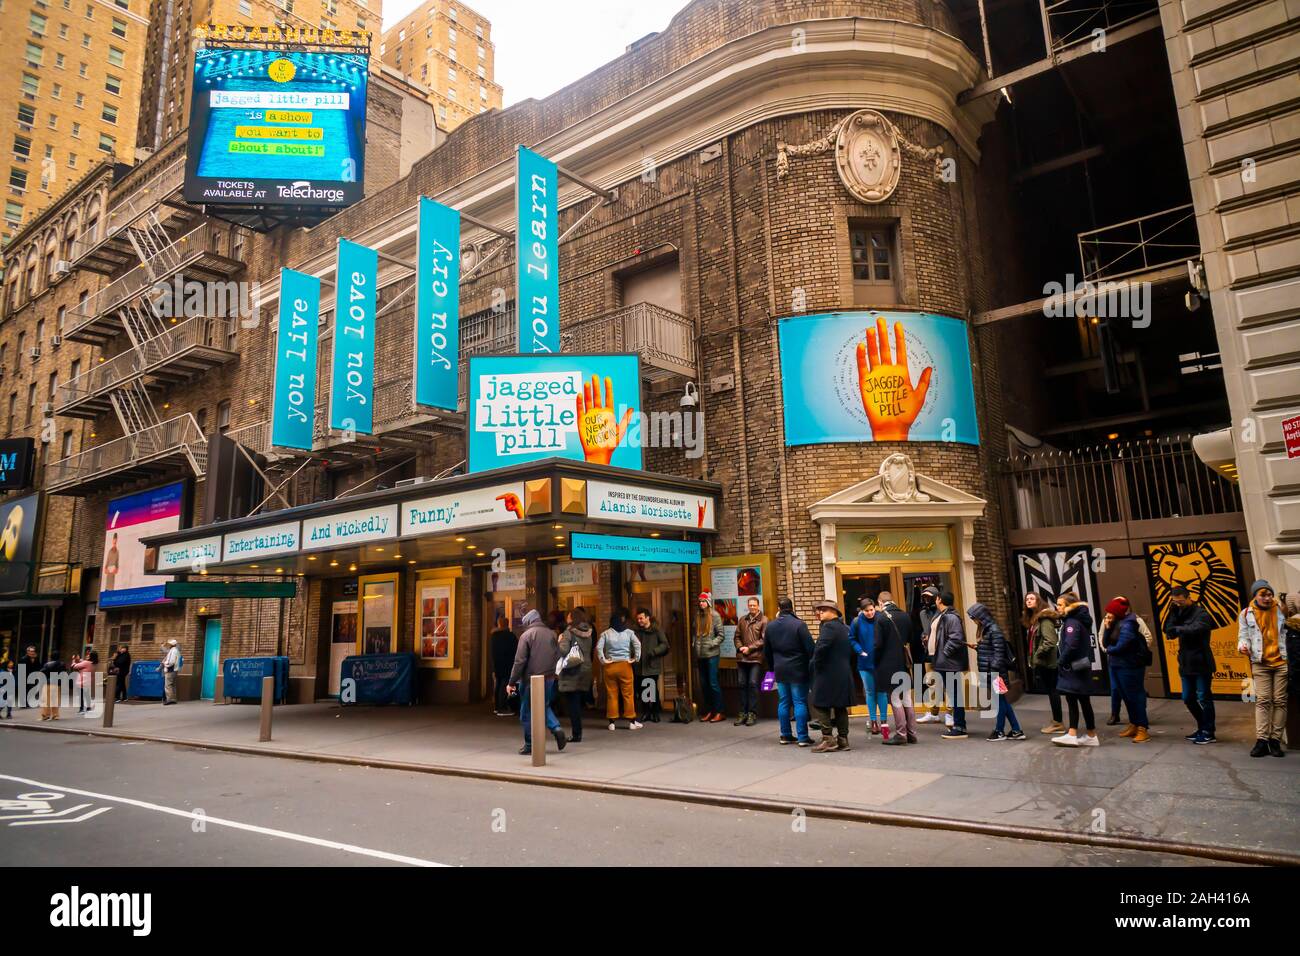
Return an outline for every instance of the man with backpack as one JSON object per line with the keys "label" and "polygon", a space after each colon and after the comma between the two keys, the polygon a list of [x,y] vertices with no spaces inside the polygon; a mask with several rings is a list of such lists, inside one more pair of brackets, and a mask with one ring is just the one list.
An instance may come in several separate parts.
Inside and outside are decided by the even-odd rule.
{"label": "man with backpack", "polygon": [[165,643],[166,651],[161,665],[164,681],[164,705],[177,704],[177,677],[183,665],[183,657],[176,639],[171,639]]}

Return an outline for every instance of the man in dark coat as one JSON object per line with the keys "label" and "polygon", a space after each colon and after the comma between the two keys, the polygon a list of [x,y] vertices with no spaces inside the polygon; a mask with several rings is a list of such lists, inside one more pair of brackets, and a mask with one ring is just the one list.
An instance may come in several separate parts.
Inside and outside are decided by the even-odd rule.
{"label": "man in dark coat", "polygon": [[505,616],[498,615],[495,629],[490,636],[489,644],[495,683],[495,712],[497,716],[512,716],[514,712],[511,704],[512,698],[506,694],[518,641],[516,636],[509,628]]}
{"label": "man in dark coat", "polygon": [[1178,670],[1182,687],[1182,700],[1197,724],[1197,730],[1184,738],[1195,744],[1207,744],[1216,742],[1216,717],[1211,685],[1216,666],[1211,643],[1211,635],[1214,628],[1212,619],[1205,609],[1191,599],[1189,591],[1184,587],[1178,586],[1171,589],[1170,595],[1171,603],[1165,619],[1164,630],[1166,640],[1176,640],[1178,644]]}
{"label": "man in dark coat", "polygon": [[940,611],[937,621],[936,651],[934,656],[933,669],[943,679],[945,697],[951,700],[953,724],[941,737],[946,740],[961,740],[967,737],[964,702],[966,673],[969,669],[969,657],[964,625],[952,604],[954,597],[950,591],[939,597],[936,603]]}
{"label": "man in dark coat", "polygon": [[[807,625],[794,614],[792,601],[788,598],[778,600],[778,617],[769,622],[765,630],[763,652],[767,669],[773,672],[778,692],[778,718],[780,726],[779,743],[786,744],[797,742],[802,748],[812,744],[808,734],[808,710],[807,699],[811,663],[815,648]],[[792,735],[790,720],[793,711],[796,736]]]}
{"label": "man in dark coat", "polygon": [[[812,667],[812,690],[810,699],[823,736],[821,741],[812,749],[815,754],[849,750],[848,737],[848,710],[852,705],[854,694],[853,672],[855,665],[848,626],[844,623],[839,608],[832,602],[828,600],[815,603],[814,608],[820,621],[819,635],[814,648]],[[838,731],[838,738],[831,734],[832,725]]]}
{"label": "man in dark coat", "polygon": [[913,700],[913,673],[908,667],[908,652],[904,636],[894,627],[893,619],[879,610],[874,619],[873,644],[874,682],[878,692],[888,694],[892,732],[884,732],[882,743],[886,745],[904,745],[917,742],[916,731],[917,720]]}
{"label": "man in dark coat", "polygon": [[124,644],[118,646],[110,662],[110,672],[116,676],[116,682],[115,701],[126,701],[128,697],[128,687],[131,665],[131,657],[128,647]]}

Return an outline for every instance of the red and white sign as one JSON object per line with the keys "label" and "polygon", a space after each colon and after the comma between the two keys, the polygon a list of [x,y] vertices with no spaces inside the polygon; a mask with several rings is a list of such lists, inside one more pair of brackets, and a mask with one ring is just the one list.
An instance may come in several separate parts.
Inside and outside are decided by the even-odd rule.
{"label": "red and white sign", "polygon": [[1282,420],[1282,427],[1284,442],[1288,459],[1300,458],[1300,416]]}

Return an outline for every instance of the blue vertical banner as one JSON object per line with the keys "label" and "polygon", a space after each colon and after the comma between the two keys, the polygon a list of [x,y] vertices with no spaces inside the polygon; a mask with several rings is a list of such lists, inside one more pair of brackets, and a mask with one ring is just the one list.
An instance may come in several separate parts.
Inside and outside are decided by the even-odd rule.
{"label": "blue vertical banner", "polygon": [[560,350],[557,192],[558,176],[556,165],[545,157],[520,146],[517,153],[516,184],[517,222],[516,226],[517,264],[516,307],[518,326],[518,350],[522,353],[556,353]]}
{"label": "blue vertical banner", "polygon": [[422,196],[419,202],[417,252],[414,369],[414,390],[416,404],[455,411],[458,403],[459,342],[460,212]]}
{"label": "blue vertical banner", "polygon": [[316,277],[282,267],[280,274],[280,289],[275,359],[271,445],[308,451],[312,449],[315,420],[315,398],[317,374],[320,295],[320,280]]}
{"label": "blue vertical banner", "polygon": [[330,416],[330,429],[348,430],[367,435],[373,433],[373,412],[378,256],[375,250],[341,238],[338,245]]}

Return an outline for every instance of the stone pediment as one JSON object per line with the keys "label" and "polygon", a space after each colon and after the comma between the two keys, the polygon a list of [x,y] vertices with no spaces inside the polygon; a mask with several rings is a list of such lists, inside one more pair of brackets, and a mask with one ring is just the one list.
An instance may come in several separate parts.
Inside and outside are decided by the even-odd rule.
{"label": "stone pediment", "polygon": [[988,502],[929,476],[917,473],[907,455],[899,453],[886,457],[881,463],[877,474],[822,499],[809,508],[812,519],[819,522],[833,522],[858,519],[877,521],[890,518],[902,520],[969,518],[981,517]]}

